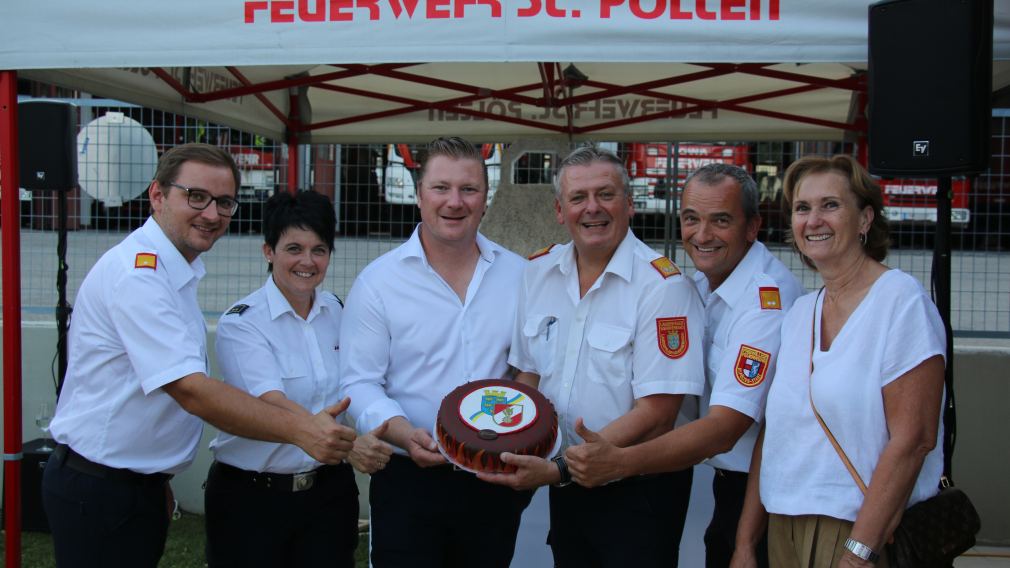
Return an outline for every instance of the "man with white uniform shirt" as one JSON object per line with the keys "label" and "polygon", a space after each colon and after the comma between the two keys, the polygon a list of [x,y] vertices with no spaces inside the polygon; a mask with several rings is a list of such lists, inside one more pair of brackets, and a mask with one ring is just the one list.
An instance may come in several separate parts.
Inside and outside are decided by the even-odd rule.
{"label": "man with white uniform shirt", "polygon": [[371,559],[373,566],[450,567],[478,564],[490,567],[507,567],[511,561],[521,514],[532,495],[484,483],[470,473],[453,469],[438,450],[431,435],[442,398],[457,386],[469,381],[508,375],[507,358],[521,277],[525,260],[483,237],[477,230],[487,204],[487,170],[478,148],[460,138],[440,138],[429,144],[422,167],[418,195],[421,223],[407,242],[372,262],[358,276],[347,298],[340,333],[342,394],[353,399],[349,411],[359,432],[368,432],[389,421],[383,439],[396,447],[387,467],[373,474],[370,485]]}
{"label": "man with white uniform shirt", "polygon": [[[557,219],[571,233],[572,243],[543,250],[532,257],[522,285],[509,362],[521,371],[516,379],[539,388],[556,405],[564,446],[576,445],[583,439],[604,438],[620,447],[643,442],[672,429],[684,395],[701,395],[704,382],[702,351],[703,309],[693,283],[671,262],[637,239],[628,227],[634,211],[626,173],[619,158],[596,147],[582,147],[561,161],[555,185]],[[520,468],[516,474],[480,474],[481,478],[520,489],[550,484],[550,543],[557,567],[610,566],[675,567],[690,494],[691,471],[635,476],[591,490],[571,483],[563,455],[552,460],[503,453],[502,460]]]}
{"label": "man with white uniform shirt", "polygon": [[[706,322],[704,345],[706,360],[706,385],[700,404],[701,418],[644,444],[620,449],[602,440],[571,449],[567,457],[575,481],[592,486],[629,475],[686,469],[703,461],[715,469],[713,488],[716,509],[705,535],[707,568],[728,566],[735,546],[736,529],[743,503],[752,452],[759,429],[780,339],[779,330],[784,313],[804,290],[793,274],[756,239],[762,221],[757,211],[758,198],[756,182],[741,168],[723,164],[711,164],[693,172],[686,182],[680,211],[683,245],[697,268],[694,278],[705,304]],[[763,548],[759,554],[763,566],[767,566],[767,556]]]}
{"label": "man with white uniform shirt", "polygon": [[352,447],[354,432],[334,420],[347,403],[332,406],[315,415],[299,415],[260,400],[208,376],[205,324],[195,291],[206,270],[200,257],[224,234],[237,207],[238,170],[228,152],[207,144],[187,144],[171,149],[162,156],[149,191],[153,214],[145,224],[103,255],[81,284],[69,337],[70,356],[66,379],[50,429],[58,444],[43,475],[43,502],[53,536],[57,564],[62,567],[155,567],[163,551],[172,501],[168,479],[191,464],[200,441],[203,419],[225,431],[252,438],[296,444],[319,461],[338,464]]}

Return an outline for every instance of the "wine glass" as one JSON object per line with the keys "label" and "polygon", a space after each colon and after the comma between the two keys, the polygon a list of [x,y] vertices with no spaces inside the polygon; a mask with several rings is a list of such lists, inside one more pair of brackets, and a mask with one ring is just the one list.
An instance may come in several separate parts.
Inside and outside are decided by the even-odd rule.
{"label": "wine glass", "polygon": [[51,402],[46,401],[41,403],[39,407],[38,413],[35,418],[35,423],[43,433],[43,445],[38,449],[41,451],[51,451],[55,449],[49,445],[49,437],[50,423],[53,417],[53,406]]}

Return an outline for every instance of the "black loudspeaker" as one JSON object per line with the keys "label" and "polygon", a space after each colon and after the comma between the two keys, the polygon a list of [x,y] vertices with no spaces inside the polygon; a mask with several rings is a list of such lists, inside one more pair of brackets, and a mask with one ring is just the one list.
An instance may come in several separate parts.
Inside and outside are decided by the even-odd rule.
{"label": "black loudspeaker", "polygon": [[74,188],[77,182],[76,140],[77,126],[76,107],[72,104],[54,101],[26,101],[18,103],[18,131],[20,175],[20,186],[30,190],[59,190],[68,191]]}
{"label": "black loudspeaker", "polygon": [[992,77],[993,0],[887,0],[869,6],[869,169],[873,174],[903,176],[965,174],[984,171],[988,167]]}

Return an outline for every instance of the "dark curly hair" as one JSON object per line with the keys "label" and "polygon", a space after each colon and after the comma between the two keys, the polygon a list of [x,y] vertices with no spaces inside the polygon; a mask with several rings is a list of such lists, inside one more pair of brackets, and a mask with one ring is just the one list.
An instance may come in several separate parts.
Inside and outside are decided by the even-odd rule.
{"label": "dark curly hair", "polygon": [[[837,155],[830,158],[811,156],[802,158],[792,163],[786,171],[783,189],[786,212],[791,215],[796,192],[803,179],[808,175],[833,172],[847,179],[849,188],[857,198],[859,208],[871,207],[874,214],[863,249],[869,257],[879,262],[886,258],[890,244],[889,225],[883,211],[883,199],[879,186],[863,166],[852,157],[845,155]],[[812,261],[800,252],[794,237],[791,233],[788,239],[805,264],[813,269],[817,270]]]}

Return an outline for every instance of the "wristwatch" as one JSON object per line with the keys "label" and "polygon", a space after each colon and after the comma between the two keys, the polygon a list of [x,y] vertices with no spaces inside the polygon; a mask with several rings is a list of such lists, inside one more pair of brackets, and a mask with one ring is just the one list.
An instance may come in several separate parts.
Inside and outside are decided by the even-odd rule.
{"label": "wristwatch", "polygon": [[556,464],[560,474],[560,481],[554,486],[559,487],[564,487],[570,484],[572,480],[568,467],[563,455],[559,455],[551,460]]}
{"label": "wristwatch", "polygon": [[866,562],[875,563],[879,558],[879,554],[874,551],[868,546],[861,542],[855,540],[851,538],[847,538],[844,544],[844,548],[845,548],[859,558]]}

